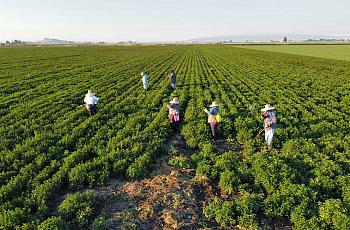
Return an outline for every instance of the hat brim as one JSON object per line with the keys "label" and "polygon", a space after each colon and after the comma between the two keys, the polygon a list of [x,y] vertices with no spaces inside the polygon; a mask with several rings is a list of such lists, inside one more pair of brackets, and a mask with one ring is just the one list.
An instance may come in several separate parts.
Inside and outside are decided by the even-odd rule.
{"label": "hat brim", "polygon": [[90,97],[95,96],[95,93],[90,93],[86,94],[86,96]]}
{"label": "hat brim", "polygon": [[264,108],[260,110],[263,112],[275,109],[275,107],[271,107],[269,108]]}
{"label": "hat brim", "polygon": [[210,105],[210,107],[218,107],[220,105],[215,105],[217,104],[213,105]]}
{"label": "hat brim", "polygon": [[170,101],[170,104],[179,104],[179,102],[177,101]]}

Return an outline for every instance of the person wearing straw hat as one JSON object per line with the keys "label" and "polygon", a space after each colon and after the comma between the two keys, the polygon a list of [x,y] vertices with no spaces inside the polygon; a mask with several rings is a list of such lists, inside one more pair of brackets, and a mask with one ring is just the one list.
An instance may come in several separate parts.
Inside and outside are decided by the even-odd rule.
{"label": "person wearing straw hat", "polygon": [[263,109],[261,109],[264,127],[265,133],[265,139],[269,148],[273,147],[272,146],[272,140],[277,124],[277,119],[276,114],[274,111],[275,108],[268,104],[267,103]]}
{"label": "person wearing straw hat", "polygon": [[171,86],[175,91],[176,85],[176,74],[173,69],[169,75],[169,77],[171,82]]}
{"label": "person wearing straw hat", "polygon": [[92,90],[88,90],[88,93],[85,95],[84,102],[88,111],[90,115],[91,116],[95,115],[97,110],[97,102],[99,99]]}
{"label": "person wearing straw hat", "polygon": [[148,75],[147,75],[143,72],[141,72],[141,75],[142,79],[141,79],[143,83],[143,86],[144,90],[148,91],[147,90],[148,86]]}
{"label": "person wearing straw hat", "polygon": [[168,116],[170,125],[173,130],[173,132],[176,132],[179,126],[180,121],[179,108],[179,101],[177,96],[174,96],[172,100],[172,102],[171,100],[167,106],[167,107],[169,111]]}
{"label": "person wearing straw hat", "polygon": [[208,122],[211,128],[212,136],[215,140],[216,139],[218,127],[218,125],[221,121],[220,110],[219,106],[214,100],[210,106],[210,110],[208,111],[205,107],[204,110],[208,115]]}

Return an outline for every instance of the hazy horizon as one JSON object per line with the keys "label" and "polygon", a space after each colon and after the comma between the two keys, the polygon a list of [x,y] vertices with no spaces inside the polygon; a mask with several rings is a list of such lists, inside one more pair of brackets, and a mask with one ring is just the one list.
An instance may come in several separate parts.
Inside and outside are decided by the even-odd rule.
{"label": "hazy horizon", "polygon": [[74,1],[63,0],[59,1],[20,0],[6,1],[0,0],[0,20],[4,23],[0,23],[0,41],[17,39],[25,41],[37,41],[47,38],[51,38],[79,42],[90,41],[95,42],[102,41],[111,42],[126,41],[130,40],[140,42],[167,41],[180,41],[198,38],[207,37],[270,34],[306,34],[315,35],[350,36],[349,19],[350,2],[342,0],[335,3],[331,1],[313,0],[305,1],[297,0],[290,2],[249,0],[232,2],[228,0],[208,1],[210,0],[174,1],[164,0],[142,1],[138,0],[132,1],[123,0],[115,1],[110,0],[100,1],[95,0],[87,1],[78,0]]}

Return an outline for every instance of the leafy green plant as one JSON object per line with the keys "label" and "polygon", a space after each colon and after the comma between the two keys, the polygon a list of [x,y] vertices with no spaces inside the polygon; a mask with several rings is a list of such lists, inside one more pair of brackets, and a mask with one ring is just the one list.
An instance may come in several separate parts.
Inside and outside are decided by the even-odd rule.
{"label": "leafy green plant", "polygon": [[53,216],[55,217],[51,217],[42,222],[38,227],[38,230],[59,230],[66,229],[66,225],[64,221],[63,221],[61,217],[59,217]]}
{"label": "leafy green plant", "polygon": [[107,220],[105,216],[101,216],[96,219],[95,219],[91,225],[91,229],[94,230],[101,230],[113,228],[113,224],[111,220],[108,219]]}
{"label": "leafy green plant", "polygon": [[238,190],[238,186],[240,182],[239,179],[239,177],[232,172],[227,170],[220,174],[219,186],[225,193],[229,194],[233,194],[237,192]]}
{"label": "leafy green plant", "polygon": [[349,210],[342,204],[341,200],[335,199],[329,199],[324,202],[320,207],[320,216],[321,220],[325,222],[329,227],[336,229],[349,229],[350,227],[350,218],[348,214]]}
{"label": "leafy green plant", "polygon": [[60,215],[67,221],[71,223],[76,224],[81,227],[87,226],[92,221],[92,217],[95,215],[97,204],[97,195],[93,190],[89,190],[81,193],[79,192],[73,194],[69,194],[65,199],[60,205],[58,210]]}
{"label": "leafy green plant", "polygon": [[176,166],[180,168],[190,168],[192,167],[192,163],[191,160],[184,156],[175,156],[171,158],[168,163],[171,165]]}
{"label": "leafy green plant", "polygon": [[237,212],[234,202],[225,201],[221,201],[217,198],[213,198],[215,199],[209,201],[204,207],[203,212],[206,218],[210,220],[214,220],[219,224],[222,226],[230,226],[235,224],[236,223],[235,219]]}

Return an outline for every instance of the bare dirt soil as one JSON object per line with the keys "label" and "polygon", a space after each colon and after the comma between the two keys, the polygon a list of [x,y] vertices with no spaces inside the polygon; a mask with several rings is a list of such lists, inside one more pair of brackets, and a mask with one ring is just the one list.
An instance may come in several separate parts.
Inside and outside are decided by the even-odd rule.
{"label": "bare dirt soil", "polygon": [[212,186],[208,184],[205,178],[195,177],[195,169],[178,169],[167,164],[168,159],[172,156],[183,155],[189,156],[191,152],[186,145],[178,133],[170,139],[167,144],[168,154],[157,160],[150,177],[140,180],[127,181],[119,180],[110,181],[106,186],[97,190],[103,201],[101,212],[112,220],[111,229],[183,229],[205,229],[206,222],[203,217],[202,208],[205,201],[213,194],[212,190]]}

